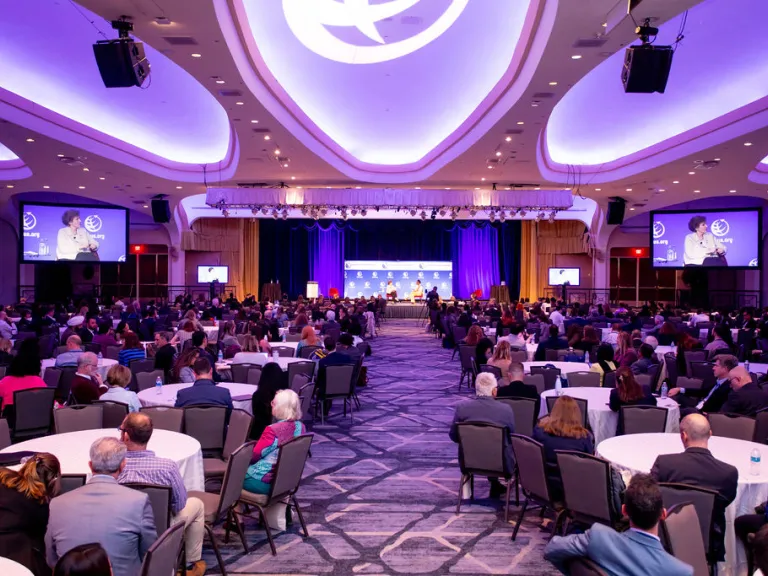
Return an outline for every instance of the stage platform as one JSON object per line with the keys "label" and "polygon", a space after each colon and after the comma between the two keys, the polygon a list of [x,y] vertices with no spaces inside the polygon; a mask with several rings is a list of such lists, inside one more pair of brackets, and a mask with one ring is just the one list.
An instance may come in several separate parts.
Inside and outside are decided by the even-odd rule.
{"label": "stage platform", "polygon": [[385,318],[423,318],[426,314],[426,305],[422,303],[411,304],[410,302],[400,302],[396,303],[388,302],[385,311]]}

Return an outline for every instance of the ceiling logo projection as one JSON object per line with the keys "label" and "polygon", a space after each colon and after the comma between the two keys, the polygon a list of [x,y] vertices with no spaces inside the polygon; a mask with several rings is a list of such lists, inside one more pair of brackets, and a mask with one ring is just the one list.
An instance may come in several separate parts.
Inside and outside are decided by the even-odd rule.
{"label": "ceiling logo projection", "polygon": [[[395,17],[419,3],[433,0],[392,0],[386,3],[372,4],[368,0],[283,0],[284,15],[291,30],[302,44],[317,55],[337,62],[349,64],[372,64],[394,60],[412,53],[426,46],[438,38],[454,24],[466,7],[469,0],[453,0],[443,14],[430,26],[411,37],[398,41],[387,43],[376,27],[376,23]],[[350,43],[334,35],[330,28],[355,28],[367,39],[366,43]]]}

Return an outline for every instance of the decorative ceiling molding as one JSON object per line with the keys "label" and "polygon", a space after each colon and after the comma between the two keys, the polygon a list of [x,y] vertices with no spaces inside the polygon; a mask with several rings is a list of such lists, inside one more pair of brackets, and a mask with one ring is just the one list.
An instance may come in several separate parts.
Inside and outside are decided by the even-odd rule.
{"label": "decorative ceiling molding", "polygon": [[7,147],[0,143],[0,180],[18,180],[30,177],[33,173],[25,164],[23,160]]}

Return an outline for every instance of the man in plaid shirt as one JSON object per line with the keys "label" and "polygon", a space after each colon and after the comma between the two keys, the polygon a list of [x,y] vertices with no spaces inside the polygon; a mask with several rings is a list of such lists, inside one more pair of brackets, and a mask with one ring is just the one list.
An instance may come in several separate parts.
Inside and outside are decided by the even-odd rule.
{"label": "man in plaid shirt", "polygon": [[[126,464],[124,469],[117,479],[120,484],[137,483],[167,486],[171,487],[171,499],[172,523],[185,522],[185,539],[187,559],[189,563],[188,570],[192,576],[202,576],[206,569],[206,563],[201,559],[204,534],[204,505],[198,498],[188,497],[177,464],[169,459],[157,457],[153,451],[146,450],[153,431],[153,425],[150,417],[140,411],[127,415],[121,426],[121,441],[127,446]],[[158,533],[162,532],[162,527],[158,527]]]}

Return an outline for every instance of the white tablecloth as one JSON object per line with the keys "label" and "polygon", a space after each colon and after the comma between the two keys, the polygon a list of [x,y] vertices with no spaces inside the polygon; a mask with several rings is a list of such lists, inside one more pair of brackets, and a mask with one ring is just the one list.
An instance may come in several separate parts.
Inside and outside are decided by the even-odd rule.
{"label": "white tablecloth", "polygon": [[[288,365],[293,363],[300,362],[311,362],[311,360],[301,358],[293,357],[278,357],[277,360],[278,366],[279,364],[283,371],[287,371]],[[231,369],[231,360],[224,360],[226,361],[216,363],[216,367],[217,371],[223,371]],[[275,362],[271,356],[267,358],[267,362]]]}
{"label": "white tablecloth", "polygon": [[530,373],[530,368],[533,366],[544,366],[551,365],[559,369],[563,375],[573,372],[578,372],[589,371],[590,367],[588,364],[579,362],[543,361],[537,361],[533,362],[527,362],[523,363],[525,373]]}
{"label": "white tablecloth", "polygon": [[[192,383],[183,383],[179,384],[174,384],[164,385],[159,395],[154,387],[142,391],[137,394],[142,406],[146,407],[157,406],[166,406],[171,407],[175,405],[177,394],[179,390],[192,386]],[[258,387],[254,385],[226,382],[222,382],[216,385],[228,389],[232,397],[234,407],[246,411],[252,415],[252,407],[251,398]]]}
{"label": "white tablecloth", "polygon": [[[618,422],[618,412],[613,412],[608,405],[611,389],[592,387],[580,387],[578,388],[563,388],[563,394],[576,398],[586,399],[588,403],[588,420],[595,437],[595,445],[605,440],[615,436]],[[673,433],[679,432],[679,424],[680,414],[678,404],[671,398],[664,399],[657,398],[657,406],[667,408],[669,412],[666,428],[666,432]],[[542,417],[548,413],[546,402],[546,397],[556,396],[555,390],[548,390],[541,394],[542,399],[540,407],[539,417]]]}
{"label": "white tablecloth", "polygon": [[[108,436],[118,438],[120,433],[118,429],[99,429],[52,435],[15,444],[1,451],[4,452],[33,451],[53,453],[60,460],[62,474],[86,474],[90,479],[89,458],[90,445],[99,438]],[[154,429],[147,449],[154,451],[157,456],[172,459],[178,464],[180,472],[187,490],[204,491],[203,461],[200,443],[192,437],[167,430]],[[0,575],[5,573],[0,569]]]}
{"label": "white tablecloth", "polygon": [[[289,328],[287,327],[281,327],[283,328],[279,328],[279,332],[280,336],[289,333]],[[315,333],[318,337],[320,335],[320,331],[319,329],[315,329]],[[301,332],[300,330],[299,333]]]}
{"label": "white tablecloth", "polygon": [[[759,374],[764,374],[768,373],[768,364],[762,363],[750,362],[749,367],[749,372]],[[745,367],[745,363],[740,361],[740,365]]]}
{"label": "white tablecloth", "polygon": [[[736,517],[746,514],[754,514],[754,507],[768,500],[768,463],[763,461],[760,475],[750,475],[750,453],[755,446],[768,458],[768,452],[765,445],[722,437],[712,436],[709,442],[709,449],[714,457],[736,467],[739,471],[737,495],[734,501],[725,511],[726,523],[725,545],[726,551],[726,560],[718,566],[720,575],[731,576],[746,574],[746,557],[743,547],[734,534],[733,523]],[[598,445],[596,451],[597,455],[613,463],[627,476],[640,472],[649,472],[658,455],[682,452],[684,448],[678,434],[637,434],[611,438]]]}
{"label": "white tablecloth", "polygon": [[33,576],[31,571],[25,567],[5,557],[0,557],[0,573],[4,576]]}
{"label": "white tablecloth", "polygon": [[[99,360],[99,365],[98,370],[104,381],[106,381],[106,376],[109,369],[114,365],[118,364],[118,361],[111,359],[103,358]],[[41,370],[43,376],[46,369],[55,366],[55,360],[56,359],[52,358],[42,360],[42,368]]]}

